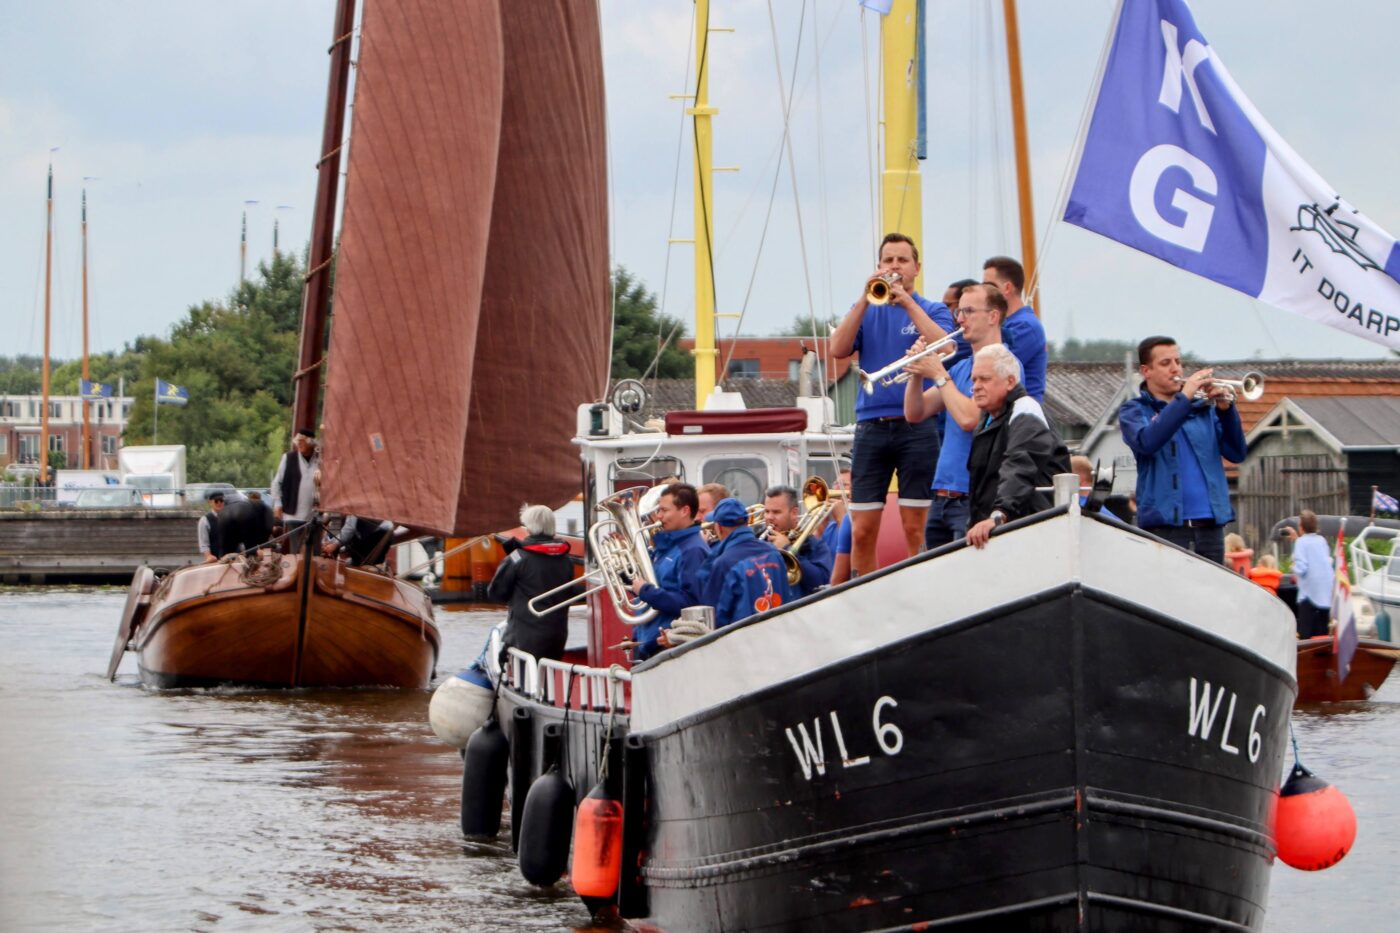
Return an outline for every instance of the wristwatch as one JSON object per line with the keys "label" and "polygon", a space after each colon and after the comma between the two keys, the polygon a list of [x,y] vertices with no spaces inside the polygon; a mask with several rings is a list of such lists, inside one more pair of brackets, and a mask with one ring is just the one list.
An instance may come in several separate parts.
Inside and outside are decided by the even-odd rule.
{"label": "wristwatch", "polygon": [[994,527],[999,527],[1007,521],[1007,516],[1005,512],[999,509],[992,511],[989,517],[993,523]]}
{"label": "wristwatch", "polygon": [[940,389],[946,385],[949,381],[948,377],[942,376],[935,379],[933,384],[936,388]]}

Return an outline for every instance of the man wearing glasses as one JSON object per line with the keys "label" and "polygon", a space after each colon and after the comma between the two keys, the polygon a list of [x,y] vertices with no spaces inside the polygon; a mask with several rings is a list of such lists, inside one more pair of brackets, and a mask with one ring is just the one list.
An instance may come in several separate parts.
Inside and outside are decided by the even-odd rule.
{"label": "man wearing glasses", "polygon": [[[905,418],[911,423],[918,423],[947,410],[949,416],[932,483],[932,500],[925,528],[925,546],[931,549],[965,536],[969,515],[969,479],[968,461],[972,437],[982,413],[971,399],[972,355],[964,356],[948,369],[936,353],[910,364],[907,369],[921,378],[908,380],[905,397]],[[1001,342],[1001,323],[1007,313],[1007,304],[1000,290],[990,285],[973,283],[962,288],[954,314],[956,324],[962,328],[974,354],[984,347]],[[922,388],[924,378],[933,380],[933,387],[926,390]],[[914,353],[924,348],[921,340],[909,352]]]}

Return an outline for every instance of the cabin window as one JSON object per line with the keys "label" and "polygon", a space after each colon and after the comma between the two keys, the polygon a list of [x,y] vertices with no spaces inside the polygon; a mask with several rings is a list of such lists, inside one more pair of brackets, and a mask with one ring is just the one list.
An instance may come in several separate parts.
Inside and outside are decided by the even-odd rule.
{"label": "cabin window", "polygon": [[739,378],[756,379],[760,377],[759,360],[755,358],[748,359],[734,359],[730,361],[727,372],[730,378]]}
{"label": "cabin window", "polygon": [[763,501],[763,494],[769,483],[769,464],[765,459],[754,457],[723,457],[707,460],[702,467],[702,484],[719,483],[725,486],[732,496],[747,504],[755,504]]}
{"label": "cabin window", "polygon": [[685,476],[684,467],[680,460],[672,457],[651,457],[617,460],[609,465],[609,482],[612,492],[634,487],[648,488],[664,480],[668,480],[675,476],[684,482]]}
{"label": "cabin window", "polygon": [[834,488],[838,470],[837,462],[828,457],[809,457],[806,461],[806,467],[803,479],[814,475],[820,477],[827,483],[829,488]]}

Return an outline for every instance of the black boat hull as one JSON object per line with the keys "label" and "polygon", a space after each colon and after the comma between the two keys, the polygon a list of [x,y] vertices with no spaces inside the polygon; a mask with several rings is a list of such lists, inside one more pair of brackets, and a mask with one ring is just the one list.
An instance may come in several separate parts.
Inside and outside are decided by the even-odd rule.
{"label": "black boat hull", "polygon": [[[648,734],[652,827],[645,875],[653,922],[664,929],[869,930],[918,924],[1077,929],[1261,926],[1272,854],[1267,828],[1295,686],[1287,674],[1193,630],[1076,585],[952,625],[735,702],[673,728]],[[1200,721],[1191,735],[1192,689],[1199,705],[1207,682],[1216,711],[1208,739]]]}
{"label": "black boat hull", "polygon": [[[944,929],[1150,930],[1262,928],[1273,854],[1270,827],[1296,688],[1291,618],[1278,601],[1246,580],[1140,532],[1061,510],[1013,526],[982,553],[954,545],[675,648],[632,671],[621,912],[659,930],[827,930]],[[572,731],[586,761],[597,762],[598,735],[581,721]],[[505,689],[503,706],[531,705]]]}

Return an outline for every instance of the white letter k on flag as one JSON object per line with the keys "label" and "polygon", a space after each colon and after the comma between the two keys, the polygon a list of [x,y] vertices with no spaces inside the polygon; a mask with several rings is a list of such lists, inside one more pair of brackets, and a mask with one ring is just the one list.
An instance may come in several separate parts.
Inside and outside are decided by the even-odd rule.
{"label": "white letter k on flag", "polygon": [[1201,125],[1212,133],[1216,132],[1196,84],[1194,70],[1211,55],[1209,48],[1195,39],[1187,42],[1184,52],[1177,50],[1177,28],[1170,22],[1161,20],[1161,29],[1166,51],[1162,84],[1158,101],[1179,115],[1183,82],[1189,90]]}

